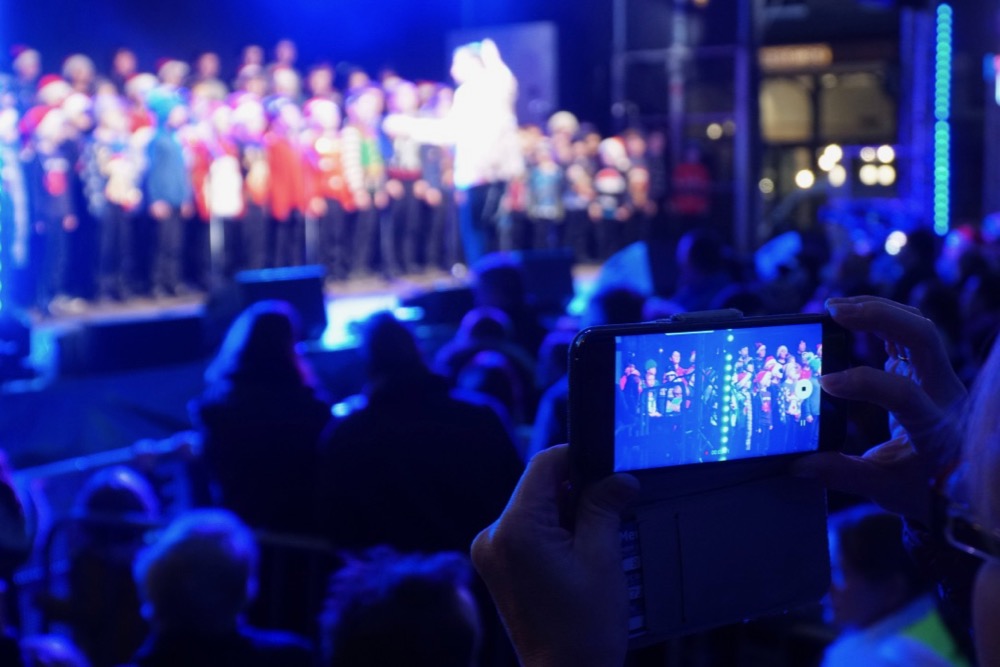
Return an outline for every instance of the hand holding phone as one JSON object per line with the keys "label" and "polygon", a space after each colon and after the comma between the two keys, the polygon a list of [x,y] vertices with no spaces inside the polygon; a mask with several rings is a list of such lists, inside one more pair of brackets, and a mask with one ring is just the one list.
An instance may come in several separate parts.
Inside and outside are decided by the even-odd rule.
{"label": "hand holding phone", "polygon": [[733,311],[692,315],[679,321],[596,327],[580,332],[570,349],[570,450],[575,484],[583,489],[615,472],[631,472],[641,481],[642,495],[627,514],[621,531],[622,557],[630,594],[629,628],[634,646],[815,601],[826,592],[829,580],[825,489],[814,480],[797,479],[788,474],[789,462],[805,453],[841,446],[845,424],[841,407],[818,387],[821,375],[847,367],[848,333],[828,318],[812,315],[746,319]]}

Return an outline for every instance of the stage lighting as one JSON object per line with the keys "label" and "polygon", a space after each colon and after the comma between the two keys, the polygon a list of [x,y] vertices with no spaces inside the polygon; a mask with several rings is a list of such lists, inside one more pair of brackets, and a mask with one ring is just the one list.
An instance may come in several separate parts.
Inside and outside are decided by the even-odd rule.
{"label": "stage lighting", "polygon": [[893,162],[895,158],[895,152],[892,146],[888,145],[883,145],[878,148],[876,152],[878,160],[887,164]]}
{"label": "stage lighting", "polygon": [[888,255],[895,256],[899,254],[899,253],[906,244],[908,239],[904,232],[897,230],[890,233],[887,238],[884,245],[885,251]]}
{"label": "stage lighting", "polygon": [[846,181],[847,176],[847,172],[844,166],[837,164],[829,173],[828,177],[831,186],[836,187],[842,187]]}
{"label": "stage lighting", "polygon": [[873,186],[877,184],[878,180],[878,167],[873,164],[864,164],[859,171],[859,179],[865,186]]}
{"label": "stage lighting", "polygon": [[896,170],[892,165],[884,164],[878,167],[877,179],[879,184],[883,186],[891,186],[896,180]]}

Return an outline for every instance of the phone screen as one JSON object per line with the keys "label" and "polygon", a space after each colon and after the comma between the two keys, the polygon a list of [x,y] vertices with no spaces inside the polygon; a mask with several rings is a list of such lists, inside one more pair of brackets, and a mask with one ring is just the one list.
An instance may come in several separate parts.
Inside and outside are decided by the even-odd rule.
{"label": "phone screen", "polygon": [[625,471],[814,451],[819,445],[821,399],[818,379],[822,372],[822,323],[809,323],[662,333],[641,333],[615,337],[616,375],[614,470]]}

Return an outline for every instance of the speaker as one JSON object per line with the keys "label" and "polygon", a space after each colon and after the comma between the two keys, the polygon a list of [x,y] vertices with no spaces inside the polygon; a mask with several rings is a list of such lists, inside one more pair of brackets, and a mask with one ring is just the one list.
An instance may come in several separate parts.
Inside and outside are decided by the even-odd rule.
{"label": "speaker", "polygon": [[257,302],[268,300],[282,300],[292,305],[299,314],[303,337],[307,340],[318,340],[328,325],[323,287],[325,273],[322,266],[310,265],[308,266],[275,268],[240,272],[235,275],[237,301],[241,310]]}
{"label": "speaker", "polygon": [[105,372],[119,372],[166,365],[191,362],[202,359],[205,352],[201,314],[175,316],[159,316],[147,319],[90,323],[79,329],[69,331],[58,339],[60,372],[65,375],[80,375]]}
{"label": "speaker", "polygon": [[572,250],[564,248],[549,250],[516,251],[511,253],[512,259],[521,267],[524,278],[526,295],[536,308],[543,313],[556,314],[563,314],[567,306],[574,296],[574,285],[572,271],[574,255]]}
{"label": "speaker", "polygon": [[401,300],[400,305],[405,308],[419,308],[423,310],[422,324],[459,324],[466,313],[474,307],[474,294],[472,289],[467,287],[449,289],[442,289],[419,293]]}

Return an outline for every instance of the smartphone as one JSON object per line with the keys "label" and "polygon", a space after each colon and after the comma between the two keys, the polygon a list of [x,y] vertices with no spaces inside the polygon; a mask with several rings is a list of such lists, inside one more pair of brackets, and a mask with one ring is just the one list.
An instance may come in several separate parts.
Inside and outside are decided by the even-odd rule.
{"label": "smartphone", "polygon": [[627,471],[641,479],[641,496],[625,514],[621,533],[622,563],[628,583],[630,644],[634,647],[815,602],[829,589],[826,491],[817,481],[797,479],[787,473],[791,457],[840,446],[846,428],[842,404],[820,391],[818,377],[847,367],[848,334],[827,317],[812,315],[747,318],[732,310],[690,314],[673,321],[588,328],[577,335],[570,349],[569,438],[574,484],[579,488],[616,471]]}
{"label": "smartphone", "polygon": [[570,440],[577,462],[591,480],[618,471],[632,471],[711,464],[816,451],[842,441],[845,427],[841,406],[819,388],[821,374],[846,369],[849,341],[847,332],[824,315],[804,315],[746,318],[725,311],[704,318],[694,314],[681,320],[589,328],[576,337],[570,350]]}

